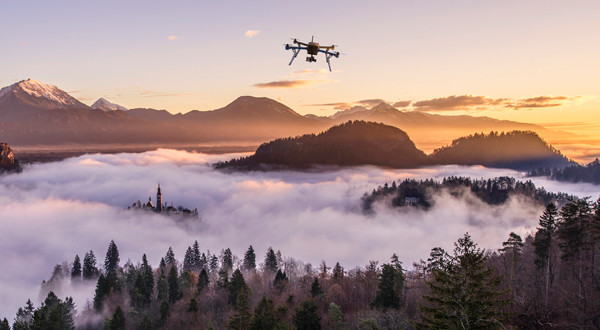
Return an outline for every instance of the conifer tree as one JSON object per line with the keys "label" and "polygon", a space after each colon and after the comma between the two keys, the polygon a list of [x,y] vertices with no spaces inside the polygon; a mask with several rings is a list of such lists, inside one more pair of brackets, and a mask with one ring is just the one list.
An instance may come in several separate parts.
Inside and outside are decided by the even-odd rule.
{"label": "conifer tree", "polygon": [[197,292],[198,294],[202,293],[203,290],[208,287],[209,283],[209,278],[205,268],[203,268],[200,272],[200,273],[198,277]]}
{"label": "conifer tree", "polygon": [[152,323],[146,314],[144,317],[142,321],[139,326],[139,330],[153,330]]}
{"label": "conifer tree", "polygon": [[85,254],[83,264],[82,273],[83,279],[88,280],[94,279],[98,276],[99,272],[98,268],[96,266],[97,261],[95,256],[92,250],[89,251],[89,252]]}
{"label": "conifer tree", "polygon": [[145,285],[146,285],[146,292],[147,296],[145,297],[145,301],[150,302],[152,298],[154,290],[154,276],[152,268],[149,264],[147,260],[146,254],[143,254],[142,260],[142,264],[140,270],[143,276]]}
{"label": "conifer tree", "polygon": [[197,240],[196,240],[193,245],[192,250],[192,256],[193,261],[192,270],[196,272],[199,272],[201,268],[205,267],[202,263],[200,250],[199,249],[199,245]]}
{"label": "conifer tree", "polygon": [[521,254],[522,247],[524,246],[522,239],[517,233],[510,232],[508,240],[502,243],[503,247],[500,251],[504,252],[505,256],[506,254],[510,255],[510,266],[509,281],[511,289],[513,289],[513,282],[515,270],[519,258]]}
{"label": "conifer tree", "polygon": [[278,270],[277,272],[273,283],[274,287],[278,289],[280,294],[283,291],[288,282],[288,279],[286,273],[281,271],[282,270]]}
{"label": "conifer tree", "polygon": [[217,287],[222,288],[227,288],[229,285],[229,280],[228,273],[226,269],[221,269],[218,274],[217,283],[216,282]]}
{"label": "conifer tree", "polygon": [[230,283],[227,287],[228,291],[228,300],[231,305],[235,304],[237,300],[238,296],[242,290],[247,289],[247,286],[245,281],[243,275],[239,269],[236,269],[232,275]]}
{"label": "conifer tree", "polygon": [[71,278],[73,281],[77,281],[81,280],[82,272],[82,267],[79,256],[77,254],[73,262],[73,265],[71,271]]}
{"label": "conifer tree", "polygon": [[551,278],[553,278],[553,272],[554,266],[551,254],[553,242],[555,241],[558,211],[553,203],[549,203],[539,220],[539,226],[534,238],[535,259],[534,262],[538,269],[544,269],[545,276],[544,295],[544,303],[547,308],[548,302]]}
{"label": "conifer tree", "polygon": [[264,266],[265,264],[265,271],[275,274],[278,269],[277,257],[276,257],[275,253],[271,247],[269,247],[266,254],[265,259]]}
{"label": "conifer tree", "polygon": [[210,259],[210,269],[211,273],[214,273],[218,268],[218,259],[216,255],[213,255]]}
{"label": "conifer tree", "polygon": [[164,326],[166,322],[170,316],[170,306],[168,301],[164,300],[163,300],[160,307],[160,317],[158,321],[159,326]]}
{"label": "conifer tree", "polygon": [[251,244],[248,249],[244,255],[243,266],[244,270],[249,271],[254,270],[256,267],[256,256],[253,248]]}
{"label": "conifer tree", "polygon": [[6,318],[4,318],[0,323],[0,330],[11,330],[10,324]]}
{"label": "conifer tree", "polygon": [[400,304],[398,294],[395,289],[396,285],[396,271],[394,267],[390,264],[383,264],[382,267],[382,271],[379,277],[378,292],[377,290],[375,299],[372,303],[372,307],[376,307],[385,309],[389,308],[398,309]]}
{"label": "conifer tree", "polygon": [[233,256],[231,250],[228,248],[222,252],[222,268],[223,268],[229,271],[233,269]]}
{"label": "conifer tree", "polygon": [[104,274],[100,274],[99,278],[98,279],[94,297],[93,302],[94,309],[97,311],[101,311],[102,309],[103,300],[108,293],[110,288],[109,288],[105,278]]}
{"label": "conifer tree", "polygon": [[161,259],[159,263],[159,267],[162,271],[163,270],[166,268],[166,263],[164,257],[162,258]]}
{"label": "conifer tree", "polygon": [[323,292],[319,282],[318,277],[315,277],[313,283],[312,282],[310,293],[312,297],[315,297],[323,295]]}
{"label": "conifer tree", "polygon": [[194,253],[191,247],[188,247],[184,256],[183,266],[183,270],[184,272],[193,270],[195,267],[194,263],[195,263],[194,259],[195,261]]}
{"label": "conifer tree", "polygon": [[312,299],[310,299],[302,302],[300,306],[296,310],[293,320],[297,330],[321,330],[320,316],[318,314],[318,307]]}
{"label": "conifer tree", "polygon": [[250,324],[250,330],[272,330],[276,329],[277,325],[277,317],[276,312],[273,301],[263,296],[256,307],[254,311],[254,315]]}
{"label": "conifer tree", "polygon": [[187,311],[193,313],[194,313],[199,311],[199,307],[197,302],[195,298],[191,298],[190,303],[189,303]]}
{"label": "conifer tree", "polygon": [[164,262],[166,266],[171,267],[175,265],[176,265],[176,261],[174,253],[172,247],[169,247],[167,252],[164,258]]}
{"label": "conifer tree", "polygon": [[173,303],[179,300],[180,299],[180,295],[179,280],[178,273],[176,267],[172,267],[170,271],[169,272],[167,280],[168,282],[169,302]]}
{"label": "conifer tree", "polygon": [[332,302],[332,303],[329,304],[328,311],[328,325],[329,323],[328,329],[335,330],[341,330],[346,329],[346,324],[344,321],[344,314],[342,311],[339,306]]}
{"label": "conifer tree", "polygon": [[340,262],[336,262],[336,264],[333,269],[332,274],[332,275],[334,282],[338,282],[343,279],[344,275],[344,270],[339,263]]}
{"label": "conifer tree", "polygon": [[148,289],[145,282],[143,274],[138,271],[134,285],[130,293],[132,305],[135,307],[140,307],[146,305],[150,303],[149,296],[147,291]]}
{"label": "conifer tree", "polygon": [[24,307],[20,307],[16,313],[16,317],[13,324],[13,330],[26,330],[30,329],[32,323],[32,319],[34,311],[35,310],[33,304],[29,298]]}
{"label": "conifer tree", "polygon": [[507,302],[499,297],[504,293],[497,289],[502,279],[493,275],[493,270],[487,268],[485,251],[477,247],[476,243],[472,241],[471,237],[467,232],[463,238],[459,238],[455,245],[454,253],[452,257],[444,261],[442,266],[432,272],[433,278],[427,282],[430,289],[429,293],[423,296],[427,304],[420,305],[420,312],[421,322],[417,324],[417,328],[452,329],[462,328],[467,329],[490,329],[503,328],[500,307]]}
{"label": "conifer tree", "polygon": [[111,272],[116,272],[117,269],[119,264],[120,259],[119,256],[119,252],[114,240],[111,240],[111,241],[108,248],[105,259],[105,263],[104,265],[106,274],[110,273]]}
{"label": "conifer tree", "polygon": [[157,297],[158,301],[161,301],[168,300],[169,296],[169,284],[166,277],[162,271],[161,269],[161,273],[157,281]]}
{"label": "conifer tree", "polygon": [[249,301],[248,303],[249,297],[248,288],[244,286],[239,292],[236,298],[235,304],[234,308],[235,312],[229,320],[227,325],[229,329],[234,329],[245,330],[250,328],[251,319],[252,315],[250,312]]}
{"label": "conifer tree", "polygon": [[109,329],[112,330],[124,330],[126,325],[126,321],[125,316],[122,309],[120,305],[118,305],[114,313],[111,320]]}
{"label": "conifer tree", "polygon": [[74,309],[75,307],[72,298],[67,297],[64,302],[60,299],[51,291],[48,294],[42,305],[38,309],[34,311],[32,319],[31,329],[74,329],[74,322],[73,317],[75,312]]}

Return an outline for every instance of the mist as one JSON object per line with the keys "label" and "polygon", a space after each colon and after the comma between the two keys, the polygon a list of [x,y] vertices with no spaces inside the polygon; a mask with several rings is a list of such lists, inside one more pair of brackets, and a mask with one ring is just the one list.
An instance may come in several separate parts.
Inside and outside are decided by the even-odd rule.
{"label": "mist", "polygon": [[[468,231],[482,248],[498,249],[511,231],[524,235],[534,230],[543,208],[516,197],[499,206],[488,206],[467,193],[460,200],[443,193],[434,196],[435,206],[428,211],[414,209],[392,210],[382,203],[375,205],[376,215],[367,216],[360,212],[360,198],[364,193],[393,180],[435,178],[453,175],[486,178],[501,176],[521,177],[521,173],[510,170],[455,166],[447,166],[408,170],[383,169],[369,166],[350,168],[327,168],[306,172],[293,171],[226,173],[213,170],[208,164],[245,154],[210,155],[165,149],[136,154],[92,154],[52,163],[29,165],[22,173],[0,176],[0,251],[4,252],[0,281],[3,293],[0,297],[0,316],[12,320],[18,308],[29,298],[39,307],[40,282],[50,278],[55,265],[66,261],[71,264],[77,253],[82,259],[86,251],[93,250],[101,264],[110,240],[114,240],[119,248],[122,266],[128,259],[137,263],[145,252],[155,268],[168,248],[172,247],[178,260],[182,260],[186,248],[198,240],[201,250],[219,254],[220,249],[229,248],[240,257],[252,244],[261,262],[268,247],[281,251],[283,255],[316,265],[323,260],[329,265],[338,262],[347,269],[366,265],[371,259],[386,263],[394,252],[408,269],[413,262],[427,257],[431,248],[438,246],[451,250],[454,241]],[[126,207],[137,201],[146,202],[150,196],[154,203],[159,182],[165,203],[199,210],[199,219],[182,221],[152,213],[126,211]],[[535,186],[543,185],[548,190],[598,198],[600,186],[585,184],[567,184],[534,177]],[[65,286],[58,296],[73,295],[79,310],[93,297],[94,285],[75,288]]]}

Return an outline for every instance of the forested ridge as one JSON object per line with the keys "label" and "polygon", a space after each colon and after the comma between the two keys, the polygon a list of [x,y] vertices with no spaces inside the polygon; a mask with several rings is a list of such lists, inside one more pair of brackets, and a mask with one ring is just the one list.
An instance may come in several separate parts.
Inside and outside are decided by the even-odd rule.
{"label": "forested ridge", "polygon": [[398,128],[374,122],[350,121],[333,127],[317,135],[312,134],[273,140],[258,147],[254,155],[217,163],[214,168],[223,169],[245,170],[296,169],[305,169],[317,165],[353,166],[372,165],[396,168],[414,168],[437,165],[481,165],[489,167],[508,168],[519,170],[529,170],[540,167],[554,167],[561,168],[573,163],[539,137],[535,132],[523,131],[479,133],[454,140],[450,145],[435,150],[430,156],[418,149],[406,133]]}
{"label": "forested ridge", "polygon": [[365,193],[362,198],[362,210],[368,213],[373,211],[373,203],[380,201],[387,201],[391,207],[417,206],[426,209],[430,208],[434,202],[433,195],[446,190],[452,197],[461,198],[468,190],[477,198],[490,205],[497,205],[505,203],[512,196],[518,196],[529,198],[531,202],[543,205],[554,203],[561,206],[567,203],[569,199],[575,197],[561,192],[555,193],[547,191],[543,188],[536,188],[535,184],[529,180],[524,182],[506,176],[486,179],[472,179],[468,177],[452,177],[445,177],[440,181],[432,179],[419,180],[409,179],[379,186],[370,193]]}
{"label": "forested ridge", "polygon": [[600,161],[597,157],[595,160],[585,165],[574,164],[563,168],[548,168],[550,167],[536,169],[529,172],[529,176],[546,176],[553,180],[573,182],[584,182],[596,184],[600,184]]}
{"label": "forested ridge", "polygon": [[[241,258],[236,257],[228,247],[217,254],[201,251],[197,241],[185,251],[182,261],[177,259],[170,247],[157,267],[150,266],[144,253],[140,262],[121,264],[117,243],[110,241],[102,266],[98,263],[93,251],[87,252],[82,260],[76,255],[73,262],[57,265],[50,280],[41,284],[46,300],[37,307],[24,297],[25,305],[17,311],[12,323],[5,317],[0,323],[0,329],[40,329],[173,329],[204,328],[225,329],[362,329],[433,328],[437,329],[568,328],[600,328],[600,241],[600,198],[593,202],[586,198],[570,201],[559,209],[551,202],[540,216],[535,231],[523,239],[512,231],[500,248],[494,251],[481,249],[468,233],[457,239],[452,252],[435,246],[428,257],[406,268],[395,254],[382,262],[370,261],[365,266],[348,269],[339,264],[328,265],[324,262],[314,267],[269,248],[263,257],[250,246]],[[60,299],[51,291],[63,285],[77,285],[96,284],[95,294],[85,306],[75,306],[71,298]]]}

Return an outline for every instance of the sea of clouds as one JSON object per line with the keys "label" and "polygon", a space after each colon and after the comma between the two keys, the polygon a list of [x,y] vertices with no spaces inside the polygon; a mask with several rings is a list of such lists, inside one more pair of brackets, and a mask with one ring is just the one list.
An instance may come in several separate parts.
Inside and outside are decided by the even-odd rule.
{"label": "sea of clouds", "polygon": [[[260,262],[269,246],[287,256],[317,265],[323,260],[329,265],[338,262],[347,269],[366,265],[371,259],[386,263],[394,252],[408,269],[414,261],[427,258],[432,247],[440,246],[451,251],[454,242],[468,230],[481,247],[498,249],[511,231],[524,235],[534,231],[543,208],[514,197],[502,206],[489,206],[469,196],[458,200],[442,193],[435,196],[435,206],[427,212],[415,209],[392,210],[381,204],[375,206],[377,214],[368,216],[360,211],[360,198],[364,193],[393,180],[435,178],[453,175],[486,178],[501,176],[521,177],[520,172],[480,167],[447,166],[410,170],[396,170],[373,167],[330,168],[304,172],[291,171],[226,173],[213,170],[209,164],[241,155],[211,155],[164,149],[144,153],[100,154],[86,155],[57,162],[27,166],[21,174],[0,175],[0,245],[2,268],[0,273],[0,318],[7,317],[11,322],[17,309],[29,298],[39,307],[40,282],[49,278],[55,265],[66,261],[71,263],[77,253],[82,259],[86,251],[93,250],[101,264],[110,240],[114,240],[119,248],[122,264],[129,259],[136,264],[145,252],[151,264],[156,267],[170,245],[180,261],[185,251],[197,239],[202,250],[217,253],[227,247],[240,257],[252,244]],[[158,182],[162,187],[163,200],[170,205],[197,208],[200,214],[197,220],[180,221],[152,213],[126,211],[126,207],[139,200],[145,203],[150,195],[154,203]],[[585,184],[570,184],[534,178],[535,186],[543,186],[549,191],[560,191],[596,199],[600,194],[600,186]],[[73,295],[80,309],[87,299],[93,297],[94,285],[88,285],[81,293],[64,290],[63,295]]]}

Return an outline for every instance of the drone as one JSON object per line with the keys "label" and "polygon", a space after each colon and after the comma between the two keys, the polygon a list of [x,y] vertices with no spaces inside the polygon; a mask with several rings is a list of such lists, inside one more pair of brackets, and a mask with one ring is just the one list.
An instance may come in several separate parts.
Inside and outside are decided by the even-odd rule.
{"label": "drone", "polygon": [[290,66],[301,50],[306,50],[309,56],[306,59],[307,62],[316,62],[317,60],[314,56],[321,52],[325,54],[327,63],[331,72],[331,66],[330,61],[331,57],[339,58],[340,52],[333,52],[329,51],[335,49],[335,45],[327,46],[320,46],[318,43],[314,42],[314,35],[309,43],[305,43],[301,42],[296,39],[293,39],[293,45],[286,44],[284,49],[293,51],[293,55],[289,64]]}

